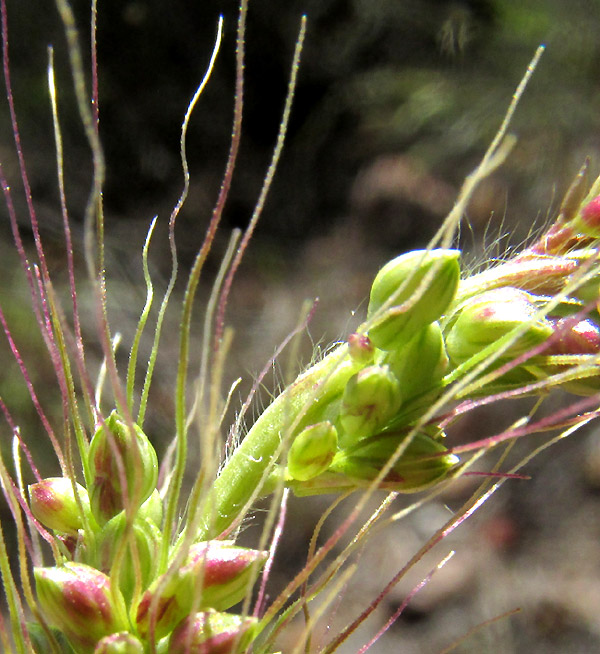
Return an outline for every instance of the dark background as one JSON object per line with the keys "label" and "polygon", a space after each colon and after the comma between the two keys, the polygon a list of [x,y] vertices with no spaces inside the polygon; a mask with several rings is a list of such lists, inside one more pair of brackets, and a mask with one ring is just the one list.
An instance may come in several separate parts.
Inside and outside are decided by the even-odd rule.
{"label": "dark background", "polygon": [[[596,175],[600,160],[600,3],[579,1],[287,0],[251,0],[247,34],[246,92],[242,148],[221,231],[206,271],[208,285],[232,228],[247,225],[266,170],[277,133],[300,16],[308,15],[308,30],[285,150],[269,200],[231,296],[228,320],[237,329],[225,385],[243,374],[245,387],[296,323],[303,299],[319,296],[321,303],[310,327],[312,342],[328,343],[346,335],[363,311],[372,275],[393,255],[426,244],[450,208],[464,178],[477,164],[500,124],[513,92],[540,42],[548,46],[510,128],[520,139],[506,164],[481,186],[470,206],[459,241],[471,266],[520,245],[549,219],[586,154]],[[152,216],[160,216],[150,260],[157,290],[164,289],[170,268],[164,228],[182,185],[178,143],[182,117],[208,62],[220,12],[225,20],[224,40],[213,77],[191,120],[188,138],[191,190],[176,229],[183,278],[201,242],[218,190],[229,146],[234,91],[236,2],[216,1],[100,1],[98,23],[101,135],[107,159],[105,201],[111,320],[128,338],[144,300],[139,253]],[[534,480],[509,485],[456,538],[456,558],[373,651],[436,652],[474,625],[519,605],[523,614],[483,630],[455,652],[591,652],[599,650],[600,551],[598,448],[592,435],[561,444],[529,469]],[[53,3],[8,1],[13,87],[32,188],[53,275],[65,279],[50,108],[46,85],[47,45],[55,45],[69,207],[77,244],[90,182],[90,158],[73,99],[62,30]],[[395,528],[361,564],[362,587],[346,594],[337,619],[356,614],[360,600],[373,595],[447,514],[442,502]],[[6,220],[2,218],[1,273],[5,281],[0,298],[23,350],[30,348],[31,375],[50,415],[61,421],[51,369],[36,351],[35,327],[25,309],[27,293],[18,274]],[[170,438],[178,311],[172,311],[152,401],[149,431],[160,450]],[[40,431],[9,352],[3,350],[0,391],[26,433]],[[306,525],[295,518],[281,556],[285,575],[300,564],[321,500],[292,504],[297,514],[307,513]],[[26,242],[31,239],[19,186],[6,104],[2,105],[0,157],[13,187]],[[464,424],[463,441],[497,429],[494,416]],[[372,633],[402,600],[406,587],[384,603]],[[89,21],[87,2],[77,0],[73,5],[85,39]],[[442,500],[457,509],[467,487]],[[368,636],[364,634],[343,652],[355,652]],[[312,346],[307,338],[302,360],[307,362]],[[57,473],[50,462],[45,474]]]}

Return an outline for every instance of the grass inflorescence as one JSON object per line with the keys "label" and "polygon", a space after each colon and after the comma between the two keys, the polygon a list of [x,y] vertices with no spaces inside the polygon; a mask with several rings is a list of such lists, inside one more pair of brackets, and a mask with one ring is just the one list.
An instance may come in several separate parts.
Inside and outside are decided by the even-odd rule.
{"label": "grass inflorescence", "polygon": [[[301,20],[279,130],[256,204],[244,232],[232,232],[205,305],[197,307],[198,288],[214,249],[237,164],[242,134],[248,1],[241,1],[237,26],[235,91],[230,148],[214,208],[180,294],[177,219],[190,190],[186,133],[218,58],[224,25],[220,18],[205,75],[192,97],[182,123],[180,145],[183,188],[166,224],[171,271],[162,296],[157,292],[150,264],[158,219],[152,220],[140,254],[144,284],[139,319],[127,344],[110,314],[110,268],[107,263],[103,188],[106,172],[101,140],[96,44],[97,3],[91,3],[91,72],[86,72],[81,38],[69,0],[56,0],[65,32],[74,97],[91,153],[91,183],[80,243],[74,238],[64,171],[66,158],[61,131],[61,91],[56,82],[54,52],[49,50],[48,79],[68,291],[66,302],[46,251],[23,152],[11,82],[6,3],[0,0],[5,84],[18,168],[33,239],[32,252],[23,241],[11,186],[0,168],[0,177],[15,247],[31,297],[32,317],[55,375],[58,411],[46,409],[36,390],[35,360],[25,362],[17,330],[0,310],[6,340],[56,460],[52,475],[41,471],[30,435],[23,435],[9,405],[0,403],[12,441],[12,464],[2,447],[0,481],[16,534],[17,550],[11,553],[0,530],[0,568],[8,611],[0,626],[4,652],[93,654],[201,654],[252,651],[258,654],[274,653],[303,616],[291,652],[340,652],[421,561],[428,569],[409,589],[393,614],[364,638],[360,653],[370,649],[454,555],[446,539],[506,483],[527,477],[527,464],[537,454],[598,417],[600,331],[598,309],[600,214],[600,181],[590,182],[587,162],[576,178],[552,223],[528,245],[476,273],[465,273],[455,237],[476,185],[503,163],[515,141],[507,127],[544,48],[536,53],[482,162],[466,179],[454,207],[426,248],[406,253],[385,264],[374,278],[366,316],[353,332],[296,377],[292,376],[250,425],[247,415],[261,381],[287,346],[293,351],[317,307],[299,311],[298,323],[259,376],[230,427],[226,424],[238,382],[227,388],[224,371],[233,336],[227,322],[231,289],[266,202],[287,135],[307,21]],[[465,477],[482,478],[469,497],[415,551],[347,624],[332,634],[322,628],[335,616],[339,599],[358,572],[363,549]],[[290,514],[290,493],[300,498],[315,495],[333,497],[306,545],[306,560],[273,597],[268,582]],[[156,363],[172,335],[166,327],[174,312],[178,324],[172,399],[174,412],[164,453],[158,457],[147,420],[160,367]],[[534,398],[534,406],[494,434],[452,446],[445,435],[481,406],[521,398]],[[269,499],[260,533],[250,548],[239,544],[240,535],[263,498]],[[558,389],[577,396],[564,407],[541,414],[547,397]],[[545,437],[511,459],[513,445],[548,431]],[[199,374],[190,373],[191,343],[200,342]],[[195,312],[203,313],[202,336],[193,341]],[[83,251],[87,278],[81,279],[75,258]],[[454,649],[478,630],[473,628],[447,646]],[[397,497],[408,493],[412,500],[400,508]],[[95,326],[91,337],[83,326],[90,318]],[[94,362],[93,348],[101,351],[101,362]]]}

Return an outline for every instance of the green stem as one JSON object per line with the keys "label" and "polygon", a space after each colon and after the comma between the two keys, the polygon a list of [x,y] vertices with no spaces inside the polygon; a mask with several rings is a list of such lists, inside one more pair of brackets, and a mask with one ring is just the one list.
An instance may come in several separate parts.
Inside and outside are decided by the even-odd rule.
{"label": "green stem", "polygon": [[212,490],[203,509],[198,538],[203,539],[212,538],[220,534],[242,517],[256,498],[265,494],[265,481],[290,437],[308,418],[312,419],[342,394],[344,387],[349,378],[365,365],[348,357],[347,345],[341,345],[322,360],[297,378],[262,414],[236,449],[214,482]]}

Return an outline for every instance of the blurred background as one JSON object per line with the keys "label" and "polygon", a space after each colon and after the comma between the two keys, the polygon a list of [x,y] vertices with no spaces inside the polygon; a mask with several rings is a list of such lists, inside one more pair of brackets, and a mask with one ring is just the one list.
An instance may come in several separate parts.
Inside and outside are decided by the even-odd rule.
{"label": "blurred background", "polygon": [[[304,300],[321,300],[298,356],[305,365],[315,348],[345,337],[364,315],[369,285],[378,268],[395,255],[425,245],[451,207],[464,178],[476,166],[500,124],[513,93],[538,45],[548,47],[511,124],[518,141],[506,164],[481,185],[469,207],[459,238],[467,267],[475,267],[527,241],[555,214],[560,198],[588,154],[593,175],[600,170],[600,3],[593,0],[463,0],[251,0],[248,20],[245,107],[241,152],[230,196],[200,295],[201,306],[233,228],[245,228],[253,210],[276,138],[301,14],[308,15],[308,30],[284,154],[262,218],[233,288],[227,318],[236,331],[224,386],[241,375],[240,398],[298,320]],[[183,279],[201,242],[217,194],[228,153],[233,107],[237,7],[234,1],[104,0],[98,7],[100,128],[108,169],[104,193],[111,320],[128,343],[144,300],[140,252],[152,217],[160,219],[149,256],[157,294],[164,290],[170,270],[166,233],[167,219],[182,189],[179,149],[180,122],[210,58],[219,13],[224,15],[224,39],[213,76],[196,110],[187,135],[191,193],[178,219],[176,234]],[[452,546],[458,554],[415,599],[398,622],[371,652],[436,653],[478,624],[519,606],[522,613],[484,628],[455,648],[455,652],[597,652],[600,642],[600,445],[592,430],[554,447],[527,468],[533,480],[510,483],[435,553],[439,561]],[[82,218],[90,186],[90,155],[77,115],[61,26],[53,6],[7,0],[13,88],[33,195],[50,266],[58,285],[66,278],[46,67],[48,45],[53,44],[65,151],[66,190],[80,265]],[[331,624],[331,634],[361,609],[475,487],[466,483],[389,531],[362,557],[358,583],[345,591]],[[51,366],[42,355],[4,210],[0,230],[0,299],[47,412],[58,426],[62,417]],[[165,335],[147,430],[161,451],[171,437],[178,312],[174,304]],[[0,393],[41,460],[45,440],[12,355],[1,345]],[[310,532],[329,499],[292,501],[293,518],[282,550],[279,574],[286,578],[303,564]],[[19,181],[6,101],[0,110],[0,159],[11,184],[26,245],[33,244]],[[405,595],[435,562],[431,558],[384,601],[370,625],[340,650],[348,654],[357,650],[402,602]],[[465,420],[456,438],[463,442],[496,432],[529,407],[525,404]],[[83,38],[89,33],[89,3],[73,2]],[[93,335],[92,306],[83,289],[79,297]],[[264,381],[271,390],[284,374],[277,370]],[[2,449],[9,452],[10,429],[2,427]],[[251,543],[259,529],[251,525],[243,534]],[[292,648],[296,637],[292,628],[282,650]],[[57,473],[50,456],[42,473]]]}

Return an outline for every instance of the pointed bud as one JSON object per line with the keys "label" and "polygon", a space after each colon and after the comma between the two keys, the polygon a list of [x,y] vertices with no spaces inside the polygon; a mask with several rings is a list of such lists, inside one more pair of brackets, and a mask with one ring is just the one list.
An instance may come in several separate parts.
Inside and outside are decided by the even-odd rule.
{"label": "pointed bud", "polygon": [[[439,438],[434,438],[424,432],[419,432],[413,437],[405,450],[382,482],[382,488],[402,492],[415,492],[431,486],[447,477],[459,462],[459,458],[449,452]],[[385,432],[361,441],[354,446],[337,454],[329,469],[357,481],[357,485],[374,480],[397,450],[405,437],[407,432]]]}
{"label": "pointed bud", "polygon": [[[140,587],[145,589],[153,579],[157,571],[162,538],[160,530],[152,520],[136,517],[132,527],[132,535],[133,541],[128,541],[126,554],[121,562],[119,577],[119,587],[125,599],[129,603],[133,595],[136,584],[136,574],[140,575]],[[99,559],[101,569],[108,573],[111,569],[117,550],[121,548],[126,529],[126,514],[121,513],[106,524],[102,530],[99,541]]]}
{"label": "pointed bud", "polygon": [[[33,514],[45,527],[55,530],[60,533],[75,536],[84,525],[84,520],[73,490],[73,482],[67,478],[48,478],[29,486],[30,507]],[[79,484],[75,483],[83,511],[87,514],[89,520],[91,516],[88,495],[86,489]]]}
{"label": "pointed bud", "polygon": [[572,222],[572,228],[578,232],[592,238],[600,238],[600,195],[597,195],[582,206]]}
{"label": "pointed bud", "polygon": [[254,625],[258,622],[257,618],[249,617],[243,618],[237,615],[225,613],[220,613],[212,612],[196,613],[184,619],[173,632],[169,640],[167,654],[232,654],[245,651],[250,642]]}
{"label": "pointed bud", "polygon": [[[368,319],[375,317],[375,322],[367,333],[376,347],[387,350],[396,348],[407,341],[418,331],[442,316],[454,298],[458,286],[460,274],[459,260],[460,250],[437,249],[429,251],[421,250],[401,255],[384,266],[377,275],[372,285],[368,313]],[[380,316],[374,317],[389,299],[393,305]],[[433,275],[425,288],[419,288],[428,275]]]}
{"label": "pointed bud", "polygon": [[95,649],[93,654],[144,654],[144,647],[141,641],[131,633],[125,632],[121,632],[107,636],[100,640]]}
{"label": "pointed bud", "polygon": [[67,563],[59,567],[34,568],[38,600],[49,623],[66,635],[78,652],[85,654],[93,651],[96,645],[104,636],[127,629],[127,616],[124,602],[119,592],[111,588],[110,577],[87,565],[78,563]]}
{"label": "pointed bud", "polygon": [[337,430],[328,420],[308,427],[303,430],[294,438],[288,454],[287,465],[287,471],[291,478],[302,481],[311,479],[327,470],[336,452],[337,446]]}
{"label": "pointed bud", "polygon": [[446,346],[449,357],[455,365],[462,363],[513,330],[521,327],[526,330],[517,337],[504,354],[502,358],[517,357],[545,341],[553,332],[552,326],[548,320],[535,318],[538,309],[531,295],[517,289],[508,287],[495,289],[481,294],[469,300],[461,310],[455,322],[446,337]]}
{"label": "pointed bud", "polygon": [[[158,464],[156,452],[147,437],[137,425],[133,425],[133,429],[114,411],[103,425],[99,427],[91,441],[88,456],[90,467],[94,475],[94,480],[89,490],[91,508],[99,524],[104,524],[135,501],[138,508],[156,488],[158,473]],[[122,461],[124,479],[119,467],[118,458]],[[122,487],[122,481],[126,481],[125,488]]]}
{"label": "pointed bud", "polygon": [[375,349],[369,337],[364,334],[353,333],[348,336],[348,348],[350,357],[357,362],[367,365],[373,362]]}
{"label": "pointed bud", "polygon": [[[225,541],[198,542],[192,546],[183,566],[173,574],[169,574],[167,579],[161,577],[156,580],[142,598],[138,607],[136,619],[139,634],[146,635],[150,626],[150,612],[155,602],[156,608],[155,637],[161,638],[171,632],[178,622],[182,619],[194,608],[223,610],[229,608],[244,598],[248,589],[248,584],[259,567],[263,565],[268,553],[235,546]],[[158,600],[153,599],[157,591],[161,594]]]}
{"label": "pointed bud", "polygon": [[399,410],[402,400],[399,382],[386,366],[371,366],[364,368],[352,377],[345,386],[340,413],[340,423],[348,436],[353,440],[367,437],[381,430],[385,425]]}

